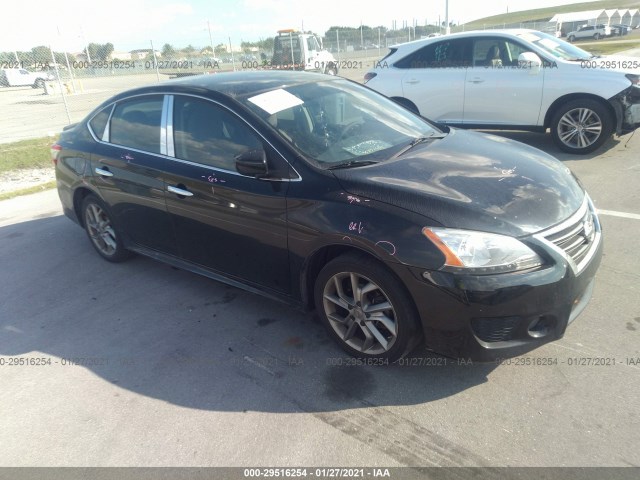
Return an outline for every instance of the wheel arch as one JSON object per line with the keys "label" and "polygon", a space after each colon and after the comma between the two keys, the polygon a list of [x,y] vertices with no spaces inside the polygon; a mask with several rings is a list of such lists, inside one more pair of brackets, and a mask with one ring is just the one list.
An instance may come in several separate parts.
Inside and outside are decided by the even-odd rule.
{"label": "wheel arch", "polygon": [[79,223],[81,227],[85,227],[84,223],[84,219],[82,213],[82,205],[85,198],[89,195],[94,195],[98,198],[101,198],[97,193],[92,190],[88,188],[83,186],[76,189],[73,195],[73,206],[74,212]]}
{"label": "wheel arch", "polygon": [[[300,281],[300,288],[303,305],[310,310],[315,308],[314,295],[315,282],[320,272],[325,265],[337,257],[350,253],[367,257],[379,263],[388,268],[381,258],[373,253],[355,245],[333,244],[329,244],[321,247],[314,251],[305,261],[301,270]],[[394,270],[388,269],[392,272]]]}
{"label": "wheel arch", "polygon": [[555,100],[547,110],[544,121],[544,128],[551,128],[551,122],[557,112],[565,103],[576,100],[585,99],[593,100],[598,102],[604,106],[610,114],[613,121],[614,121],[614,126],[617,122],[617,115],[615,109],[608,100],[595,94],[581,93],[572,93],[563,96]]}

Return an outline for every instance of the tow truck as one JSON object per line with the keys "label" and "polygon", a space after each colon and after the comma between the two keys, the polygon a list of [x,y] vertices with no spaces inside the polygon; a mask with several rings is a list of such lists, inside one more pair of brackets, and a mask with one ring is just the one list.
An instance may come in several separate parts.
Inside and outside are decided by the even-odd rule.
{"label": "tow truck", "polygon": [[283,29],[277,31],[278,35],[274,39],[274,52],[271,62],[268,66],[274,69],[286,69],[304,71],[312,71],[319,72],[331,75],[337,75],[338,71],[338,63],[330,52],[323,48],[321,38],[314,34],[301,32],[295,29]]}

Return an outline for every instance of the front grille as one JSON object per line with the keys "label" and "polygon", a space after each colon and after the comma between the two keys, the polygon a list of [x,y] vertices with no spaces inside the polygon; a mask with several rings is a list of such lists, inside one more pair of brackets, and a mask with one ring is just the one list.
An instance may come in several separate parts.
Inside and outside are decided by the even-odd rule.
{"label": "front grille", "polygon": [[476,318],[472,319],[471,324],[474,334],[481,340],[487,342],[496,342],[507,341],[513,339],[517,327],[520,322],[520,317],[498,317],[496,318]]}
{"label": "front grille", "polygon": [[561,230],[545,236],[546,239],[565,252],[575,263],[579,267],[590,251],[595,245],[594,241],[598,230],[598,222],[590,208],[586,208],[586,213],[577,220],[567,226],[563,226]]}

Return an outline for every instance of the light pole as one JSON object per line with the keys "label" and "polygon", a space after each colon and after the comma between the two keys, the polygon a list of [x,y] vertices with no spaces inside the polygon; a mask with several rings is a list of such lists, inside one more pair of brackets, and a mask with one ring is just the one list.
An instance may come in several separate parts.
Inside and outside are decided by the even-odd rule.
{"label": "light pole", "polygon": [[446,1],[445,14],[445,23],[446,21],[445,34],[447,35],[451,33],[450,31],[449,18],[449,0],[444,0]]}
{"label": "light pole", "polygon": [[214,49],[212,38],[210,26],[210,22],[211,21],[207,20],[207,25],[210,42],[210,45],[212,50],[212,54],[215,59],[215,47]]}
{"label": "light pole", "polygon": [[88,46],[82,25],[80,28],[82,37],[83,38],[83,42],[85,45],[85,51],[87,56],[87,60],[90,66],[91,64],[91,59],[89,51]]}

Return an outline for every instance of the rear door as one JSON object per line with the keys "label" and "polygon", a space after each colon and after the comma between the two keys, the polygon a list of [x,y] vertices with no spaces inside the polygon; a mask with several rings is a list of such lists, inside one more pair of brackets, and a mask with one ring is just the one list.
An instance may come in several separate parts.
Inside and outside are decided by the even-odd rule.
{"label": "rear door", "polygon": [[[180,257],[206,268],[282,293],[290,293],[289,265],[287,237],[286,194],[288,187],[288,165],[252,127],[233,112],[221,104],[202,98],[176,94],[173,98],[173,114],[168,131],[176,160],[171,163],[165,174],[168,189],[167,204],[175,229]],[[283,179],[262,180],[238,174],[235,165],[235,156],[248,150],[261,148],[267,152],[272,170],[281,171]]]}
{"label": "rear door", "polygon": [[91,157],[93,180],[103,198],[108,204],[116,221],[130,241],[140,246],[175,255],[177,251],[171,222],[166,209],[163,173],[170,161],[163,153],[167,151],[162,138],[161,122],[165,96],[161,94],[148,94],[134,97],[120,101],[96,115],[90,122],[93,132],[100,139]]}
{"label": "rear door", "polygon": [[402,80],[403,95],[417,106],[421,115],[432,119],[449,123],[462,123],[465,92],[465,81],[467,74],[467,67],[471,64],[470,49],[470,39],[445,39],[427,45],[400,60],[395,62],[394,67],[405,70]]}

